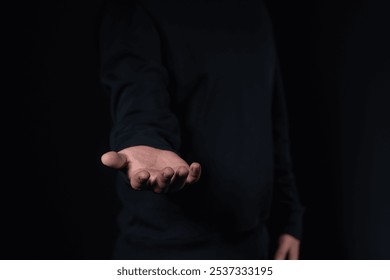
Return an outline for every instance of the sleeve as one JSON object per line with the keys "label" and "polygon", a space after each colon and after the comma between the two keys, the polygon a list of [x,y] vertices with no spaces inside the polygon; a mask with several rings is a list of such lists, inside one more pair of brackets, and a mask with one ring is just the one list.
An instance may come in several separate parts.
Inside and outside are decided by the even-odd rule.
{"label": "sleeve", "polygon": [[295,176],[293,172],[292,163],[292,159],[290,151],[289,129],[287,111],[281,73],[279,66],[277,64],[275,74],[275,82],[272,109],[273,123],[274,149],[274,190],[271,214],[271,222],[275,236],[285,233],[290,234],[299,239],[303,238],[302,237],[304,207],[301,203],[298,190],[296,186]]}
{"label": "sleeve", "polygon": [[142,5],[136,1],[125,1],[115,0],[107,3],[101,18],[99,36],[100,72],[100,79],[103,87],[110,97],[110,109],[113,123],[110,138],[110,144],[112,149],[117,151],[132,146],[145,145],[164,150],[178,151],[180,143],[179,124],[174,114],[170,111],[169,74],[163,63],[164,57],[162,51],[161,37],[156,24]]}

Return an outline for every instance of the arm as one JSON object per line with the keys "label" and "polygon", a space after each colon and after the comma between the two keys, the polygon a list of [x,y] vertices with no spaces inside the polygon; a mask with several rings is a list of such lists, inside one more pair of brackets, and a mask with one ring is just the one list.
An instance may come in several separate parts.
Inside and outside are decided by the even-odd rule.
{"label": "arm", "polygon": [[104,88],[110,97],[111,111],[113,125],[110,140],[112,150],[102,156],[102,163],[113,168],[125,170],[131,186],[135,189],[151,188],[158,193],[172,185],[174,189],[180,189],[186,183],[192,183],[199,179],[200,173],[200,165],[196,163],[190,166],[179,157],[180,139],[179,123],[174,114],[170,111],[169,74],[163,63],[161,38],[157,28],[145,9],[135,1],[111,1],[107,6],[101,22],[100,37],[101,81]]}
{"label": "arm", "polygon": [[297,259],[299,252],[299,241],[302,236],[302,231],[303,215],[304,209],[300,202],[298,191],[296,187],[295,178],[292,169],[292,160],[290,150],[290,144],[287,111],[281,74],[279,66],[277,66],[275,73],[275,85],[272,108],[273,116],[274,154],[274,170],[275,174],[274,179],[275,183],[273,199],[273,206],[271,214],[272,233],[279,238],[276,243],[277,248],[275,255],[275,259]]}
{"label": "arm", "polygon": [[134,1],[127,1],[127,3],[120,3],[126,1],[110,1],[101,24],[100,48],[101,60],[101,81],[111,100],[111,111],[113,122],[113,127],[111,137],[111,147],[117,151],[131,146],[144,145],[166,150],[177,151],[180,146],[179,127],[177,119],[169,110],[170,102],[170,96],[168,92],[169,73],[162,63],[162,59],[160,37],[152,21],[144,9]]}

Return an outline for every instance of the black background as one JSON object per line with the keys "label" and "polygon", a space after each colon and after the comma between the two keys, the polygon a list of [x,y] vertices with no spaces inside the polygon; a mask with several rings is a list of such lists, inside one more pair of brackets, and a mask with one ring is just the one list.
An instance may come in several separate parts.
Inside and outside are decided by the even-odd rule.
{"label": "black background", "polygon": [[[96,29],[102,1],[54,1],[42,0],[10,8],[16,13],[5,24],[7,38],[3,44],[11,50],[3,52],[4,60],[3,68],[10,75],[4,76],[2,121],[3,165],[2,201],[1,227],[2,237],[1,259],[109,259],[117,230],[115,218],[119,208],[114,188],[114,171],[101,166],[100,155],[108,150],[108,137],[110,122],[107,97],[100,86],[98,72],[99,65],[96,44]],[[390,259],[390,254],[390,141],[390,24],[388,14],[390,7],[387,1],[318,1],[304,2],[275,0],[267,2],[273,19],[288,100],[293,154],[298,185],[306,211],[301,257],[305,259]]]}

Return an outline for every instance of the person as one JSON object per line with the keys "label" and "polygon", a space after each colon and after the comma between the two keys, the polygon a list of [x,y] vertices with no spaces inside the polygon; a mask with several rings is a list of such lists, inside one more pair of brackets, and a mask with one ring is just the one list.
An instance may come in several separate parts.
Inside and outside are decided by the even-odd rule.
{"label": "person", "polygon": [[[271,20],[264,2],[257,0],[113,0],[106,4],[100,27],[100,74],[102,85],[110,97],[112,128],[110,136],[110,149],[101,158],[104,165],[118,170],[117,191],[123,207],[117,219],[120,230],[114,251],[113,259],[298,259],[304,209],[300,201],[293,171],[288,132],[288,120],[281,74],[276,51]],[[270,254],[272,236],[278,236],[277,248]]]}

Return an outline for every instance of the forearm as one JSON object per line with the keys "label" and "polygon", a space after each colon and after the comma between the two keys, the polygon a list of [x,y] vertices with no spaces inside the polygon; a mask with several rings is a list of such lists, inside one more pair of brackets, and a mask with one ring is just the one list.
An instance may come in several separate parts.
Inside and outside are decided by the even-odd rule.
{"label": "forearm", "polygon": [[275,84],[272,109],[273,115],[274,154],[274,180],[273,209],[272,209],[275,228],[280,234],[285,233],[291,234],[300,240],[302,233],[304,208],[301,203],[298,189],[297,189],[295,176],[293,170],[292,158],[290,148],[289,125],[288,120],[287,109],[282,80],[279,66],[276,67],[275,74]]}
{"label": "forearm", "polygon": [[132,1],[122,6],[108,6],[106,13],[101,24],[100,51],[101,57],[101,83],[110,96],[111,109],[113,124],[111,136],[111,145],[114,150],[120,150],[130,146],[145,145],[160,149],[177,151],[180,145],[179,128],[178,122],[175,116],[170,110],[170,95],[168,91],[169,74],[162,61],[160,36],[153,22],[141,6]]}

